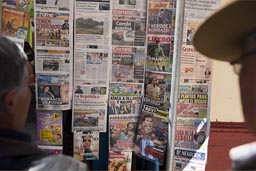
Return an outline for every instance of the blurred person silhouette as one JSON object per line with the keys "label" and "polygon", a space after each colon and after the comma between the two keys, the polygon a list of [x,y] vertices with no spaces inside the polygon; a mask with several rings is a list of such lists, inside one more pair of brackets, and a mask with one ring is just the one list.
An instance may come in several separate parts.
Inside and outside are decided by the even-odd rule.
{"label": "blurred person silhouette", "polygon": [[[20,131],[24,125],[28,115],[28,110],[31,98],[31,93],[28,86],[30,81],[30,75],[28,65],[27,57],[22,48],[3,35],[0,35],[0,111],[0,170],[86,170],[87,166],[83,163],[73,160],[73,158],[66,156],[51,156],[30,143],[31,138],[29,135]],[[69,165],[65,167],[62,166],[69,162]],[[52,164],[48,161],[55,162]]]}
{"label": "blurred person silhouette", "polygon": [[[256,110],[255,106],[256,102],[256,73],[255,69],[256,63],[256,24],[255,20],[256,10],[256,1],[250,0],[232,0],[216,12],[203,23],[198,29],[194,35],[193,39],[193,43],[197,51],[210,58],[223,61],[229,62],[234,68],[235,73],[239,76],[240,93],[245,123],[249,130],[251,130],[254,135],[256,135]],[[246,144],[230,149],[230,155],[232,162],[232,170],[256,170],[256,142]]]}

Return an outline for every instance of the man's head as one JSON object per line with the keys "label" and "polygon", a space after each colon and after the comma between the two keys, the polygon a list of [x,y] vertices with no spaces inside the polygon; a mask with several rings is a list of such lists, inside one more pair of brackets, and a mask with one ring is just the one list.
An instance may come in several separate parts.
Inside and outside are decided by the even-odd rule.
{"label": "man's head", "polygon": [[142,121],[142,125],[144,129],[145,133],[149,134],[150,133],[153,131],[153,120],[151,115],[144,115]]}
{"label": "man's head", "polygon": [[13,129],[18,129],[22,128],[26,120],[29,106],[31,98],[31,94],[28,86],[29,80],[28,65],[27,58],[22,48],[18,46],[13,42],[4,36],[0,34],[0,127],[4,128]]}
{"label": "man's head", "polygon": [[91,136],[89,135],[84,135],[82,138],[83,142],[84,150],[89,150],[91,146]]}
{"label": "man's head", "polygon": [[159,47],[160,47],[160,40],[156,40],[156,46]]}
{"label": "man's head", "polygon": [[152,79],[152,83],[155,87],[158,83],[158,81],[156,77],[153,77]]}
{"label": "man's head", "polygon": [[249,129],[251,129],[255,135],[256,133],[256,110],[255,106],[256,102],[256,73],[255,69],[256,63],[256,24],[254,16],[256,15],[256,1],[237,1],[232,0],[232,2],[223,8],[218,11],[211,17],[205,22],[201,25],[195,34],[193,40],[196,49],[201,53],[211,58],[224,61],[230,62],[234,66],[240,66],[238,71],[242,103],[245,121]]}

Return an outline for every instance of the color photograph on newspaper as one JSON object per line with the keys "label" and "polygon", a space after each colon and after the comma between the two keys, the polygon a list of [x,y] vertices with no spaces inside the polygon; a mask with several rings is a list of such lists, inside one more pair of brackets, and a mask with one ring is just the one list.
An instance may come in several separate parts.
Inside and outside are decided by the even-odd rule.
{"label": "color photograph on newspaper", "polygon": [[35,13],[36,25],[36,45],[38,46],[51,47],[69,47],[70,43],[69,24],[69,17],[70,19],[69,13],[53,12],[40,11],[36,11]]}
{"label": "color photograph on newspaper", "polygon": [[141,101],[142,95],[142,85],[140,84],[133,84],[125,83],[127,84],[121,83],[111,83],[110,86],[109,93],[110,93],[109,97],[108,110],[108,114],[111,115],[115,115],[132,114],[139,115]]}
{"label": "color photograph on newspaper", "polygon": [[170,72],[172,71],[172,67],[173,55],[172,57],[173,51],[173,38],[171,37],[160,37],[150,36],[148,37],[147,52],[146,70],[165,72]]}
{"label": "color photograph on newspaper", "polygon": [[132,151],[134,147],[136,130],[137,125],[138,117],[137,115],[121,115],[119,116],[110,116],[109,119],[109,144],[110,147],[109,147],[111,151]]}
{"label": "color photograph on newspaper", "polygon": [[69,76],[67,75],[37,75],[37,107],[41,109],[63,109],[70,108],[70,93],[69,80]]}
{"label": "color photograph on newspaper", "polygon": [[144,75],[144,69],[145,53],[145,49],[143,48],[138,48],[115,46],[113,47],[112,48],[112,81],[117,82],[134,82],[143,83]]}
{"label": "color photograph on newspaper", "polygon": [[146,104],[151,105],[159,108],[160,109],[166,109],[168,110],[170,106],[170,101],[171,81],[171,74],[165,74],[163,73],[146,71],[145,74],[145,82],[144,86],[145,92],[143,101],[145,105]]}
{"label": "color photograph on newspaper", "polygon": [[96,108],[94,109],[79,109],[81,110],[76,109],[74,110],[73,119],[73,130],[85,130],[83,131],[90,130],[97,130],[104,131],[105,129],[105,109],[101,108],[97,109]]}
{"label": "color photograph on newspaper", "polygon": [[147,32],[148,34],[152,34],[169,35],[174,34],[174,28],[175,8],[175,4],[173,0],[169,1],[167,1],[155,2],[151,0],[149,1],[148,2],[148,28]]}
{"label": "color photograph on newspaper", "polygon": [[202,118],[207,118],[208,114],[208,104],[209,106],[208,100],[209,86],[207,85],[180,85],[179,88],[178,99],[177,112],[177,116],[179,117],[183,117]]}

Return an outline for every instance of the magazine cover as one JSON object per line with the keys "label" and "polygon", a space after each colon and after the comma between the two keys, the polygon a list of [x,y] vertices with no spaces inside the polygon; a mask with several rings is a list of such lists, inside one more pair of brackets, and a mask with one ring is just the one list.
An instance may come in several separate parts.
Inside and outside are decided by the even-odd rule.
{"label": "magazine cover", "polygon": [[99,131],[75,131],[74,134],[74,148],[73,155],[76,159],[81,161],[92,160],[98,160],[99,154]]}
{"label": "magazine cover", "polygon": [[132,156],[132,152],[123,152],[109,151],[108,169],[110,171],[131,171]]}
{"label": "magazine cover", "polygon": [[52,154],[56,154],[56,155],[64,153],[63,152],[63,147],[61,146],[52,146],[38,145],[37,147],[44,151],[44,152]]}
{"label": "magazine cover", "polygon": [[121,116],[110,116],[109,119],[109,132],[110,150],[115,151],[132,151],[134,147],[135,136],[137,123],[138,119],[138,116],[134,115],[123,115]]}
{"label": "magazine cover", "polygon": [[62,122],[62,112],[60,111],[37,111],[37,143],[41,145],[62,145],[63,140],[62,129],[63,131]]}
{"label": "magazine cover", "polygon": [[163,164],[165,153],[167,149],[168,135],[168,124],[167,120],[168,112],[157,110],[156,113],[152,113],[147,111],[142,111],[141,117],[140,119],[137,133],[135,151],[134,149],[135,154],[148,160],[154,161],[155,162],[161,165]]}
{"label": "magazine cover", "polygon": [[1,27],[1,32],[6,35],[11,37],[15,37],[25,39],[27,36],[30,18],[29,12],[26,11],[21,9],[17,9],[6,6],[2,6]]}

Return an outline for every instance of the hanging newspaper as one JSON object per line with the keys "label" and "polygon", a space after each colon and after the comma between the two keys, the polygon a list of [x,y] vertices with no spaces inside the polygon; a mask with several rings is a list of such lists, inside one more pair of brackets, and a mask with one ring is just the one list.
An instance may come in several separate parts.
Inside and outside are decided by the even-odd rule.
{"label": "hanging newspaper", "polygon": [[109,61],[108,52],[105,50],[98,51],[86,49],[75,49],[74,73],[75,81],[75,86],[83,84],[98,85],[107,85],[109,76],[108,71],[108,59]]}
{"label": "hanging newspaper", "polygon": [[139,115],[140,110],[140,106],[142,95],[142,86],[141,84],[117,83],[111,83],[110,86],[109,95],[109,99],[108,114],[111,115],[115,115],[132,114]]}
{"label": "hanging newspaper", "polygon": [[151,71],[170,72],[172,71],[173,51],[173,43],[174,41],[173,37],[148,36],[147,53],[146,69]]}
{"label": "hanging newspaper", "polygon": [[179,88],[178,101],[177,112],[177,116],[180,117],[200,118],[207,118],[209,112],[208,108],[209,102],[208,104],[209,99],[208,95],[209,91],[209,85],[180,85]]}
{"label": "hanging newspaper", "polygon": [[62,11],[69,11],[72,9],[70,9],[72,1],[68,0],[70,1],[64,0],[35,0],[35,8],[38,10],[45,10]]}
{"label": "hanging newspaper", "polygon": [[[150,160],[159,164],[162,165],[165,157],[165,153],[167,149],[168,133],[168,118],[167,120],[168,112],[166,111],[162,111],[155,108],[148,106],[146,106],[143,108],[149,111],[142,111],[141,116],[139,123],[136,139],[136,144],[135,151],[134,149],[135,154],[148,160]],[[155,113],[150,112],[155,110]]]}
{"label": "hanging newspaper", "polygon": [[109,13],[110,11],[110,0],[76,0],[76,7],[75,7],[77,12],[86,13]]}
{"label": "hanging newspaper", "polygon": [[37,114],[37,144],[44,145],[62,145],[63,137],[62,130],[62,112],[60,111],[42,111],[38,110],[36,116]]}
{"label": "hanging newspaper", "polygon": [[123,10],[114,9],[116,10],[113,10],[112,33],[112,45],[116,45],[121,46],[119,45],[130,46],[144,46],[145,44],[146,30],[146,25],[145,27],[146,21],[146,13],[142,11],[134,10],[127,10],[121,9]]}
{"label": "hanging newspaper", "polygon": [[201,84],[204,83],[210,83],[212,75],[212,62],[213,61],[198,53],[192,45],[192,37],[200,23],[211,13],[220,5],[220,0],[208,1],[201,1],[186,2],[185,13],[184,25],[183,40],[182,50],[181,54],[180,79],[180,83],[188,83],[192,84],[197,83]]}
{"label": "hanging newspaper", "polygon": [[51,12],[41,11],[37,11],[35,12],[36,26],[36,46],[45,47],[53,47],[57,48],[62,47],[66,47],[66,48],[70,47],[70,41],[71,37],[69,25],[70,19],[70,14],[66,12]]}
{"label": "hanging newspaper", "polygon": [[105,109],[97,109],[97,107],[94,108],[96,109],[90,108],[92,109],[75,110],[73,111],[74,115],[73,120],[73,130],[83,130],[87,131],[90,130],[94,130],[105,131],[105,124],[106,120],[105,113],[106,113]]}
{"label": "hanging newspaper", "polygon": [[145,92],[143,102],[143,104],[146,104],[157,107],[158,108],[164,110],[169,110],[170,104],[170,99],[171,79],[171,74],[167,74],[155,72],[146,71],[145,74],[145,82],[144,86],[145,88]]}
{"label": "hanging newspaper", "polygon": [[121,115],[117,116],[110,116],[109,119],[109,142],[110,148],[109,146],[110,151],[132,151],[134,147],[135,140],[136,126],[138,120],[138,116],[136,115]]}
{"label": "hanging newspaper", "polygon": [[110,20],[109,15],[105,15],[96,13],[85,13],[77,11],[76,10],[75,19],[75,45],[76,49],[84,49],[108,49],[110,44],[108,35],[109,33],[109,22]]}
{"label": "hanging newspaper", "polygon": [[51,73],[53,74],[57,72],[60,73],[65,73],[67,74],[71,72],[70,69],[70,64],[72,59],[70,59],[71,57],[70,51],[68,50],[51,50],[41,49],[37,49],[37,60],[36,67],[38,72],[43,73]]}
{"label": "hanging newspaper", "polygon": [[29,24],[29,19],[30,17],[29,12],[23,9],[14,8],[9,6],[4,6],[3,4],[2,8],[1,21],[1,29],[2,34],[12,37],[16,37],[24,40],[27,36]]}
{"label": "hanging newspaper", "polygon": [[144,79],[144,73],[145,53],[145,49],[143,48],[138,48],[114,46],[112,48],[112,81],[117,82],[132,82],[143,83]]}
{"label": "hanging newspaper", "polygon": [[37,83],[37,108],[39,109],[54,110],[60,110],[69,109],[71,105],[70,90],[69,82],[70,76],[68,75],[37,75],[36,79]]}
{"label": "hanging newspaper", "polygon": [[207,151],[209,132],[209,128],[207,128],[209,124],[207,123],[207,119],[183,118],[178,118],[176,123],[177,123],[176,131],[175,136],[175,150],[174,167],[178,170],[204,170],[205,168],[205,164],[207,160]]}
{"label": "hanging newspaper", "polygon": [[74,158],[81,161],[94,160],[98,160],[99,158],[99,132],[97,131],[75,131],[74,134],[74,149],[73,154]]}
{"label": "hanging newspaper", "polygon": [[147,33],[150,34],[169,35],[173,35],[174,33],[174,28],[175,20],[174,22],[175,14],[175,10],[176,4],[174,0],[162,0],[158,2],[157,2],[154,0],[149,0],[148,3],[148,24]]}
{"label": "hanging newspaper", "polygon": [[109,151],[108,166],[108,170],[111,171],[131,171],[132,163],[132,152],[119,152]]}
{"label": "hanging newspaper", "polygon": [[77,109],[89,109],[94,107],[98,107],[98,108],[102,107],[106,105],[107,98],[106,91],[106,87],[101,86],[87,85],[77,85],[76,89],[74,93],[74,108]]}

